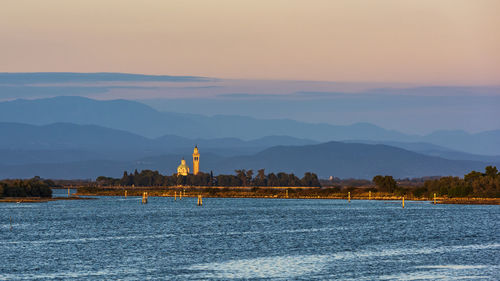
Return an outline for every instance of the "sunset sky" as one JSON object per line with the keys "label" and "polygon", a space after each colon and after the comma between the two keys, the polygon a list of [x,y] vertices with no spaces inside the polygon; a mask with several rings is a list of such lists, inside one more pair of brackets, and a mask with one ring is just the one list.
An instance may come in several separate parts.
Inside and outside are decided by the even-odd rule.
{"label": "sunset sky", "polygon": [[72,71],[77,72],[119,72],[174,75],[195,75],[225,78],[339,81],[352,82],[390,82],[457,85],[500,85],[500,1],[469,0],[367,1],[348,0],[344,1],[322,0],[307,1],[279,0],[223,1],[110,0],[69,1],[65,0],[2,0],[0,11],[0,72]]}

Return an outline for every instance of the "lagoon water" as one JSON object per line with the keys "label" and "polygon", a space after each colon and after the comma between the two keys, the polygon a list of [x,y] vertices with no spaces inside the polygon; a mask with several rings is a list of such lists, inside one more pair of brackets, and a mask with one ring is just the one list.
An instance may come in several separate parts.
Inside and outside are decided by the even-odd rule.
{"label": "lagoon water", "polygon": [[0,280],[47,280],[51,279],[102,280],[118,279],[125,280],[350,280],[500,280],[500,206],[446,205],[433,205],[427,202],[406,202],[404,210],[399,202],[324,200],[238,199],[204,198],[202,207],[196,206],[196,198],[149,198],[149,204],[141,205],[141,197],[101,197],[97,200],[63,201],[32,204],[0,204]]}

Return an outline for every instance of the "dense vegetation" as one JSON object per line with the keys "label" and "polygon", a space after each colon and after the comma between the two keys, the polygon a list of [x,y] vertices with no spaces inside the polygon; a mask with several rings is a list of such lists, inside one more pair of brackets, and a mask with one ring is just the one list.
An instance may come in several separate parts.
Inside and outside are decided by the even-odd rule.
{"label": "dense vegetation", "polygon": [[245,186],[274,187],[285,186],[294,187],[298,186],[307,187],[317,187],[321,186],[317,175],[313,173],[305,173],[303,177],[299,178],[293,174],[289,174],[281,172],[276,174],[273,173],[265,174],[264,169],[260,169],[255,176],[253,170],[236,170],[234,175],[222,175],[214,176],[213,173],[208,174],[200,172],[198,175],[178,176],[174,174],[170,176],[163,176],[158,171],[144,170],[139,173],[137,170],[133,173],[128,173],[125,171],[121,179],[106,177],[97,177],[97,184],[101,186],[169,186],[181,185],[196,186],[221,186],[230,187]]}
{"label": "dense vegetation", "polygon": [[303,196],[319,196],[330,197],[341,196],[351,192],[352,196],[365,197],[369,191],[375,196],[405,196],[409,198],[432,198],[434,193],[439,197],[446,197],[450,198],[465,197],[500,198],[500,174],[495,166],[487,166],[484,173],[473,171],[467,174],[463,178],[455,177],[439,177],[408,179],[396,179],[388,175],[377,175],[372,180],[346,179],[333,178],[319,181],[315,173],[307,173],[300,179],[293,174],[281,173],[273,173],[265,174],[263,169],[254,174],[252,170],[236,170],[234,175],[217,175],[202,173],[185,177],[175,175],[169,176],[164,176],[155,171],[147,170],[131,173],[124,172],[122,179],[103,177],[99,177],[96,182],[97,186],[127,186],[163,188],[183,185],[195,187],[227,187],[223,189],[206,189],[205,192],[222,194],[234,192],[231,188],[238,187],[254,187],[252,192],[273,195],[272,187],[321,187],[321,189],[296,189],[290,190],[290,195]]}
{"label": "dense vegetation", "polygon": [[4,180],[0,181],[0,197],[52,197],[52,191],[50,187],[53,186],[53,182],[49,180],[43,180],[37,177],[25,180],[18,179],[12,180]]}
{"label": "dense vegetation", "polygon": [[465,175],[464,178],[454,177],[442,177],[435,179],[427,179],[421,184],[411,185],[409,180],[397,182],[390,176],[375,176],[372,180],[378,191],[393,193],[401,195],[407,195],[411,194],[415,197],[432,197],[435,192],[437,196],[445,196],[450,198],[459,197],[475,197],[496,198],[500,198],[500,174],[495,166],[487,166],[484,173],[473,171]]}
{"label": "dense vegetation", "polygon": [[433,192],[442,196],[446,195],[449,197],[467,197],[467,196],[496,198],[500,197],[500,174],[495,166],[487,166],[484,173],[473,171],[465,175],[463,179],[456,177],[443,177],[439,179],[427,181],[424,184],[423,191]]}

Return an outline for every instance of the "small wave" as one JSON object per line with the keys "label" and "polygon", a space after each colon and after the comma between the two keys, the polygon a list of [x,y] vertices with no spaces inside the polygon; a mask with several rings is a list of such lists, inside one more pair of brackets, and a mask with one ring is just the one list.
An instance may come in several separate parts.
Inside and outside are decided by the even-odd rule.
{"label": "small wave", "polygon": [[414,268],[433,269],[451,269],[456,270],[475,269],[480,269],[488,267],[484,265],[429,265],[427,266],[417,266]]}
{"label": "small wave", "polygon": [[65,272],[45,273],[29,274],[31,273],[23,274],[0,274],[0,280],[14,280],[18,279],[25,280],[56,279],[69,279],[89,277],[93,277],[99,279],[106,279],[112,276],[117,276],[125,273],[127,274],[140,272],[136,269],[127,268],[125,269],[114,269],[116,270],[105,269],[94,271],[83,271]]}
{"label": "small wave", "polygon": [[44,244],[57,243],[80,242],[106,241],[115,240],[155,239],[179,236],[189,236],[193,237],[202,236],[209,236],[232,235],[245,235],[268,234],[300,233],[328,231],[338,230],[343,228],[335,227],[337,228],[320,228],[298,229],[285,230],[273,231],[247,231],[221,232],[199,233],[179,233],[177,234],[171,233],[152,235],[142,235],[120,236],[94,237],[75,238],[42,240],[34,241],[10,241],[4,243],[6,244]]}
{"label": "small wave", "polygon": [[[290,278],[313,273],[320,272],[325,266],[338,260],[355,261],[359,262],[360,259],[368,259],[401,255],[431,254],[438,252],[449,252],[467,250],[476,250],[496,248],[500,247],[500,244],[491,244],[477,245],[454,246],[431,248],[400,249],[355,251],[334,253],[330,255],[307,255],[287,256],[265,257],[250,259],[238,259],[221,262],[198,264],[193,265],[188,268],[189,270],[203,271],[194,275],[221,279],[240,278],[244,279],[257,278]],[[422,271],[410,274],[402,273],[395,275],[380,276],[380,280],[397,280],[448,279],[451,277],[458,279],[484,279],[484,276],[460,275],[450,272],[459,270],[466,271],[461,273],[466,273],[488,267],[484,265],[432,265],[430,266],[421,266],[415,268],[430,269],[441,269],[445,270],[444,272]]]}
{"label": "small wave", "polygon": [[301,255],[297,256],[287,256],[265,257],[250,259],[239,259],[226,261],[192,265],[188,268],[189,270],[204,271],[194,275],[199,277],[208,278],[226,279],[237,278],[247,279],[252,278],[290,278],[310,274],[314,272],[320,272],[328,262],[328,256],[324,255]]}

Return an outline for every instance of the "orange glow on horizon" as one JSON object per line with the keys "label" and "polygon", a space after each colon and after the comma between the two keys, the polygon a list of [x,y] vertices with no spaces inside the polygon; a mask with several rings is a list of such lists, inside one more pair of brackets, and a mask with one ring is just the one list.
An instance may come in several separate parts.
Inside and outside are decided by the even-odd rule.
{"label": "orange glow on horizon", "polygon": [[407,1],[392,0],[372,1],[350,0],[341,1],[321,0],[310,1],[282,0],[264,1],[196,0],[163,1],[103,0],[69,1],[61,0],[3,0],[0,12],[0,72],[68,71],[87,72],[120,72],[177,75],[195,75],[225,78],[343,81],[398,82],[436,84],[463,84],[467,85],[500,84],[500,17],[496,14],[500,9],[500,0],[429,0]]}

